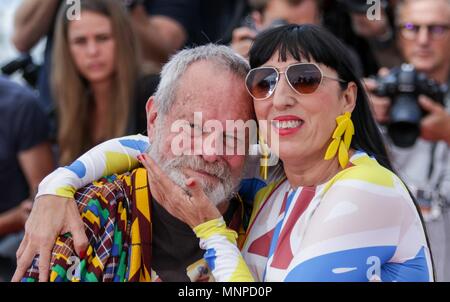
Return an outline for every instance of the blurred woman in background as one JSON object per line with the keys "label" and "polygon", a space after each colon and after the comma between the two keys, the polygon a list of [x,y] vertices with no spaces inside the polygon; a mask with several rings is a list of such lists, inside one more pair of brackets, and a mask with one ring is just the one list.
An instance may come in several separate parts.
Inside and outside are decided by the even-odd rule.
{"label": "blurred woman in background", "polygon": [[139,76],[137,46],[129,20],[125,10],[119,1],[109,0],[81,0],[81,19],[71,21],[67,16],[69,6],[64,6],[60,9],[57,20],[51,77],[52,92],[57,103],[58,124],[58,141],[60,153],[60,165],[66,165],[92,146],[107,139],[138,131],[134,114],[136,91],[136,82]]}

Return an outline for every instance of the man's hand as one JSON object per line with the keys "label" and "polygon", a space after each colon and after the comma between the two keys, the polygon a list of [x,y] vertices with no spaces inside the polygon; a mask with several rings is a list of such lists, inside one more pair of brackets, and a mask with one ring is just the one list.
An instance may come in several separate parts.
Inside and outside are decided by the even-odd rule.
{"label": "man's hand", "polygon": [[[375,79],[365,78],[364,81],[371,105],[373,113],[375,119],[378,123],[383,124],[389,122],[389,112],[391,104],[389,97],[381,97],[377,96],[373,93],[376,89],[378,85]],[[390,71],[386,68],[381,68],[377,75],[382,76],[386,76]]]}
{"label": "man's hand", "polygon": [[419,103],[423,109],[430,113],[426,117],[422,119],[421,124],[421,137],[427,140],[436,141],[443,140],[450,144],[450,115],[443,106],[424,96],[419,96]]}
{"label": "man's hand", "polygon": [[88,245],[88,241],[85,232],[84,225],[81,219],[76,203],[73,199],[49,195],[45,195],[40,197],[36,200],[28,220],[25,225],[25,236],[17,251],[17,267],[12,280],[14,283],[20,281],[31,264],[35,255],[39,254],[39,282],[48,282],[51,254],[57,236],[69,232],[72,234],[75,250],[82,259],[83,255]]}
{"label": "man's hand", "polygon": [[32,202],[29,200],[25,200],[18,206],[0,215],[0,236],[1,236],[21,231],[24,227],[25,223],[27,220],[31,210],[32,206]]}
{"label": "man's hand", "polygon": [[241,27],[234,30],[232,35],[232,39],[231,46],[233,50],[245,58],[248,58],[249,54],[249,51],[254,40],[257,34],[255,31],[247,27]]}

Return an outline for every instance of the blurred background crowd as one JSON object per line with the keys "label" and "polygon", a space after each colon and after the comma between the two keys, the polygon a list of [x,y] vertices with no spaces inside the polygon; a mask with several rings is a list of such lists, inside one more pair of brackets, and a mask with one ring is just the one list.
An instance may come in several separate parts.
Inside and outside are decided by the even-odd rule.
{"label": "blurred background crowd", "polygon": [[450,1],[446,0],[213,0],[79,0],[84,12],[79,20],[73,22],[69,16],[76,17],[76,0],[0,0],[0,184],[3,193],[0,199],[0,280],[7,280],[14,269],[16,250],[39,182],[57,166],[68,164],[93,146],[108,139],[129,134],[144,133],[146,128],[144,105],[157,87],[161,67],[178,49],[212,42],[228,45],[245,58],[255,36],[264,29],[288,23],[312,23],[324,26],[343,41],[352,55],[354,68],[364,81],[371,98],[373,113],[383,132],[396,170],[416,196],[427,224],[438,281],[450,281],[450,224],[448,216],[450,201],[449,120],[450,96],[448,89],[450,78]]}

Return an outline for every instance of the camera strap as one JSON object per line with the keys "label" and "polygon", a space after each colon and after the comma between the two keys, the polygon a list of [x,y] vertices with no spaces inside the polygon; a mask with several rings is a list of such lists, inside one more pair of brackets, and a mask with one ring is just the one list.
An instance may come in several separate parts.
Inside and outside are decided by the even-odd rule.
{"label": "camera strap", "polygon": [[428,180],[430,180],[432,175],[434,171],[435,157],[435,152],[437,144],[438,143],[433,143],[431,147],[430,154],[430,162],[428,172]]}

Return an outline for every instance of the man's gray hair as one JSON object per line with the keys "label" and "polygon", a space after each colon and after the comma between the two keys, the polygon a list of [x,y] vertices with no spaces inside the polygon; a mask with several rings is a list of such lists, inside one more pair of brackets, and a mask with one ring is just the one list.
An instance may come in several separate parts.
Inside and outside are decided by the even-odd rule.
{"label": "man's gray hair", "polygon": [[176,93],[180,79],[183,75],[189,66],[195,62],[203,60],[212,62],[223,68],[232,72],[244,80],[249,70],[249,65],[247,61],[227,46],[210,44],[193,48],[181,50],[170,59],[168,63],[163,66],[161,73],[161,79],[156,92],[154,101],[157,106],[159,115],[164,115],[170,110],[175,100]]}

